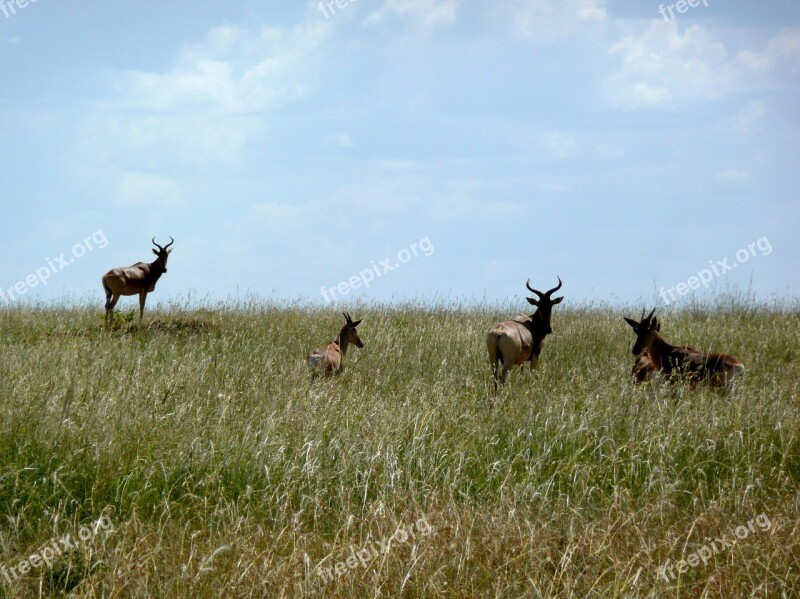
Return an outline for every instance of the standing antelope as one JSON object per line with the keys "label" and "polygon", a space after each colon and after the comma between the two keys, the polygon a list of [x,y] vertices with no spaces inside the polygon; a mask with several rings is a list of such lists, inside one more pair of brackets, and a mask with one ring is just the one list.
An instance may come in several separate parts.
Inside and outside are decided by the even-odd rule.
{"label": "standing antelope", "polygon": [[359,337],[356,328],[362,321],[353,321],[348,313],[343,313],[346,321],[335,340],[328,345],[312,350],[308,358],[308,363],[314,376],[323,368],[326,375],[341,374],[345,369],[347,348],[351,342],[359,348],[363,348],[364,344]]}
{"label": "standing antelope", "polygon": [[[734,379],[745,371],[744,366],[733,357],[717,353],[705,354],[689,346],[673,346],[662,339],[659,333],[660,326],[654,310],[645,318],[643,309],[640,323],[625,316],[625,320],[638,336],[631,352],[637,356],[637,366],[642,359],[642,370],[663,371],[668,380],[673,383],[679,380],[688,380],[693,388],[702,380],[706,380],[713,386],[730,388]],[[651,366],[645,365],[642,355],[650,362]]]}
{"label": "standing antelope", "polygon": [[562,284],[559,276],[557,286],[547,292],[543,293],[531,287],[528,280],[526,284],[527,289],[538,296],[538,299],[526,298],[529,303],[538,308],[531,316],[519,316],[512,320],[500,322],[493,325],[487,336],[487,346],[493,370],[494,392],[496,397],[498,386],[498,364],[501,360],[503,364],[501,383],[505,384],[508,372],[515,366],[520,365],[529,360],[531,371],[535,368],[542,350],[545,337],[552,332],[551,323],[551,308],[563,300],[563,296],[551,300],[551,294],[561,288]]}
{"label": "standing antelope", "polygon": [[154,291],[156,283],[162,275],[167,272],[167,262],[174,240],[170,237],[171,241],[163,247],[156,243],[153,237],[152,242],[158,249],[151,249],[157,257],[154,262],[150,263],[139,262],[129,267],[114,268],[106,273],[102,278],[102,282],[106,295],[105,307],[107,324],[111,322],[114,308],[120,296],[139,295],[140,314],[138,319],[141,323],[147,294]]}

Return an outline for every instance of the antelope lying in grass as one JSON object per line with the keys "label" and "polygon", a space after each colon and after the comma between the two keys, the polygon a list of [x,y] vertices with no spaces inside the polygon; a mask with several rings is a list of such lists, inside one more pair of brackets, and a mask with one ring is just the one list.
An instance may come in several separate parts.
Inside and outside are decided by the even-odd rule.
{"label": "antelope lying in grass", "polygon": [[156,243],[154,237],[152,242],[158,249],[151,249],[157,257],[153,263],[140,262],[128,267],[115,268],[107,272],[102,278],[102,282],[106,295],[105,307],[107,324],[112,321],[113,310],[120,296],[139,295],[139,304],[140,308],[139,321],[141,322],[145,305],[147,293],[154,291],[157,282],[162,275],[167,272],[167,262],[174,240],[170,237],[171,241],[163,247]]}
{"label": "antelope lying in grass", "polygon": [[706,381],[713,386],[730,389],[735,378],[744,372],[744,366],[733,357],[717,353],[705,354],[689,346],[673,346],[662,339],[659,333],[660,325],[652,310],[646,318],[643,311],[640,323],[626,316],[625,320],[638,336],[631,352],[638,356],[633,373],[638,382],[651,379],[655,372],[662,371],[671,384],[681,380],[687,380],[694,389],[699,381]]}
{"label": "antelope lying in grass", "polygon": [[631,372],[635,384],[639,384],[653,380],[653,378],[657,370],[652,360],[646,351],[638,355]]}
{"label": "antelope lying in grass", "polygon": [[547,292],[543,293],[531,287],[528,280],[526,284],[527,289],[538,296],[538,299],[526,298],[529,303],[538,308],[531,316],[519,316],[512,320],[500,322],[493,325],[487,336],[487,347],[493,370],[494,394],[497,397],[498,381],[498,363],[502,361],[503,367],[500,382],[505,384],[508,373],[513,367],[529,361],[531,370],[535,368],[542,350],[545,337],[552,332],[551,323],[551,311],[553,306],[564,300],[563,296],[551,300],[551,294],[561,288],[562,284],[559,276],[557,286]]}
{"label": "antelope lying in grass", "polygon": [[313,349],[308,358],[308,363],[315,377],[322,369],[326,375],[340,374],[345,370],[346,362],[346,354],[349,344],[353,344],[362,349],[364,345],[359,337],[356,328],[362,321],[353,321],[348,313],[343,313],[346,321],[337,338],[326,346]]}

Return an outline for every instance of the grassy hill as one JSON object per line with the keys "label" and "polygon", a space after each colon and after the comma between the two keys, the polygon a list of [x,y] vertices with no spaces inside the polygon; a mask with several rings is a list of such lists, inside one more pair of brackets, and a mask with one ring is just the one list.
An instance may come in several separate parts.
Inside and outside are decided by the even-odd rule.
{"label": "grassy hill", "polygon": [[[312,382],[304,359],[311,348],[332,341],[344,320],[338,311],[255,302],[213,309],[147,311],[144,326],[119,321],[114,331],[104,331],[98,306],[0,309],[0,567],[0,596],[46,596],[65,591],[81,597],[375,596],[620,597],[793,597],[800,593],[800,310],[770,306],[697,307],[661,316],[665,339],[734,355],[748,368],[734,397],[707,389],[634,388],[630,382],[632,332],[621,318],[639,313],[605,306],[557,307],[538,370],[515,369],[498,402],[492,402],[485,334],[493,322],[514,316],[520,308],[388,306],[346,307],[364,321],[359,330],[365,349],[349,349],[347,373],[335,379]],[[82,527],[92,533],[37,567],[30,557],[69,533],[74,541]]]}

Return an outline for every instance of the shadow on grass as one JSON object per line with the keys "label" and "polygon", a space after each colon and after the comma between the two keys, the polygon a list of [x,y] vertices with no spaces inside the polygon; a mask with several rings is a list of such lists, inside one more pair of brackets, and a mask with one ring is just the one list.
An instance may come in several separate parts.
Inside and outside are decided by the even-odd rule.
{"label": "shadow on grass", "polygon": [[[146,318],[141,325],[137,322],[131,322],[121,323],[115,322],[109,327],[103,327],[104,330],[115,335],[126,335],[153,332],[158,332],[170,334],[201,334],[209,332],[215,328],[212,324],[195,318],[187,318],[189,319],[161,320],[148,321]],[[91,335],[91,331],[84,331],[87,335]]]}

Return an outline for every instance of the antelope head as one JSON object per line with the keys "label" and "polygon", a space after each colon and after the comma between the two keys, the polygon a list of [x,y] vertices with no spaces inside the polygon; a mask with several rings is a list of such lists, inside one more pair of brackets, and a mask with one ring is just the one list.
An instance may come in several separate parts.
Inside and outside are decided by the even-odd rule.
{"label": "antelope head", "polygon": [[152,243],[159,249],[152,249],[153,253],[157,256],[157,261],[160,262],[163,268],[163,272],[166,273],[167,271],[167,262],[168,256],[171,252],[170,246],[174,244],[174,240],[171,236],[170,241],[167,245],[163,247],[155,242],[155,238],[152,239]]}
{"label": "antelope head", "polygon": [[539,332],[545,335],[552,333],[551,322],[551,315],[552,307],[562,301],[565,297],[561,296],[554,299],[550,296],[562,287],[562,282],[558,276],[558,285],[550,290],[543,293],[531,287],[529,279],[525,284],[528,290],[535,294],[537,298],[530,297],[526,298],[529,303],[539,309],[530,317],[536,326],[538,325]]}
{"label": "antelope head", "polygon": [[346,324],[341,333],[342,337],[346,337],[348,343],[352,343],[359,348],[363,348],[364,344],[359,337],[356,328],[363,320],[353,321],[349,313],[343,313],[346,320]]}
{"label": "antelope head", "polygon": [[641,320],[638,322],[632,319],[625,317],[624,319],[632,328],[637,337],[636,341],[631,351],[635,355],[641,354],[644,349],[650,346],[652,342],[660,330],[660,324],[654,315],[655,307],[647,317],[642,310]]}

